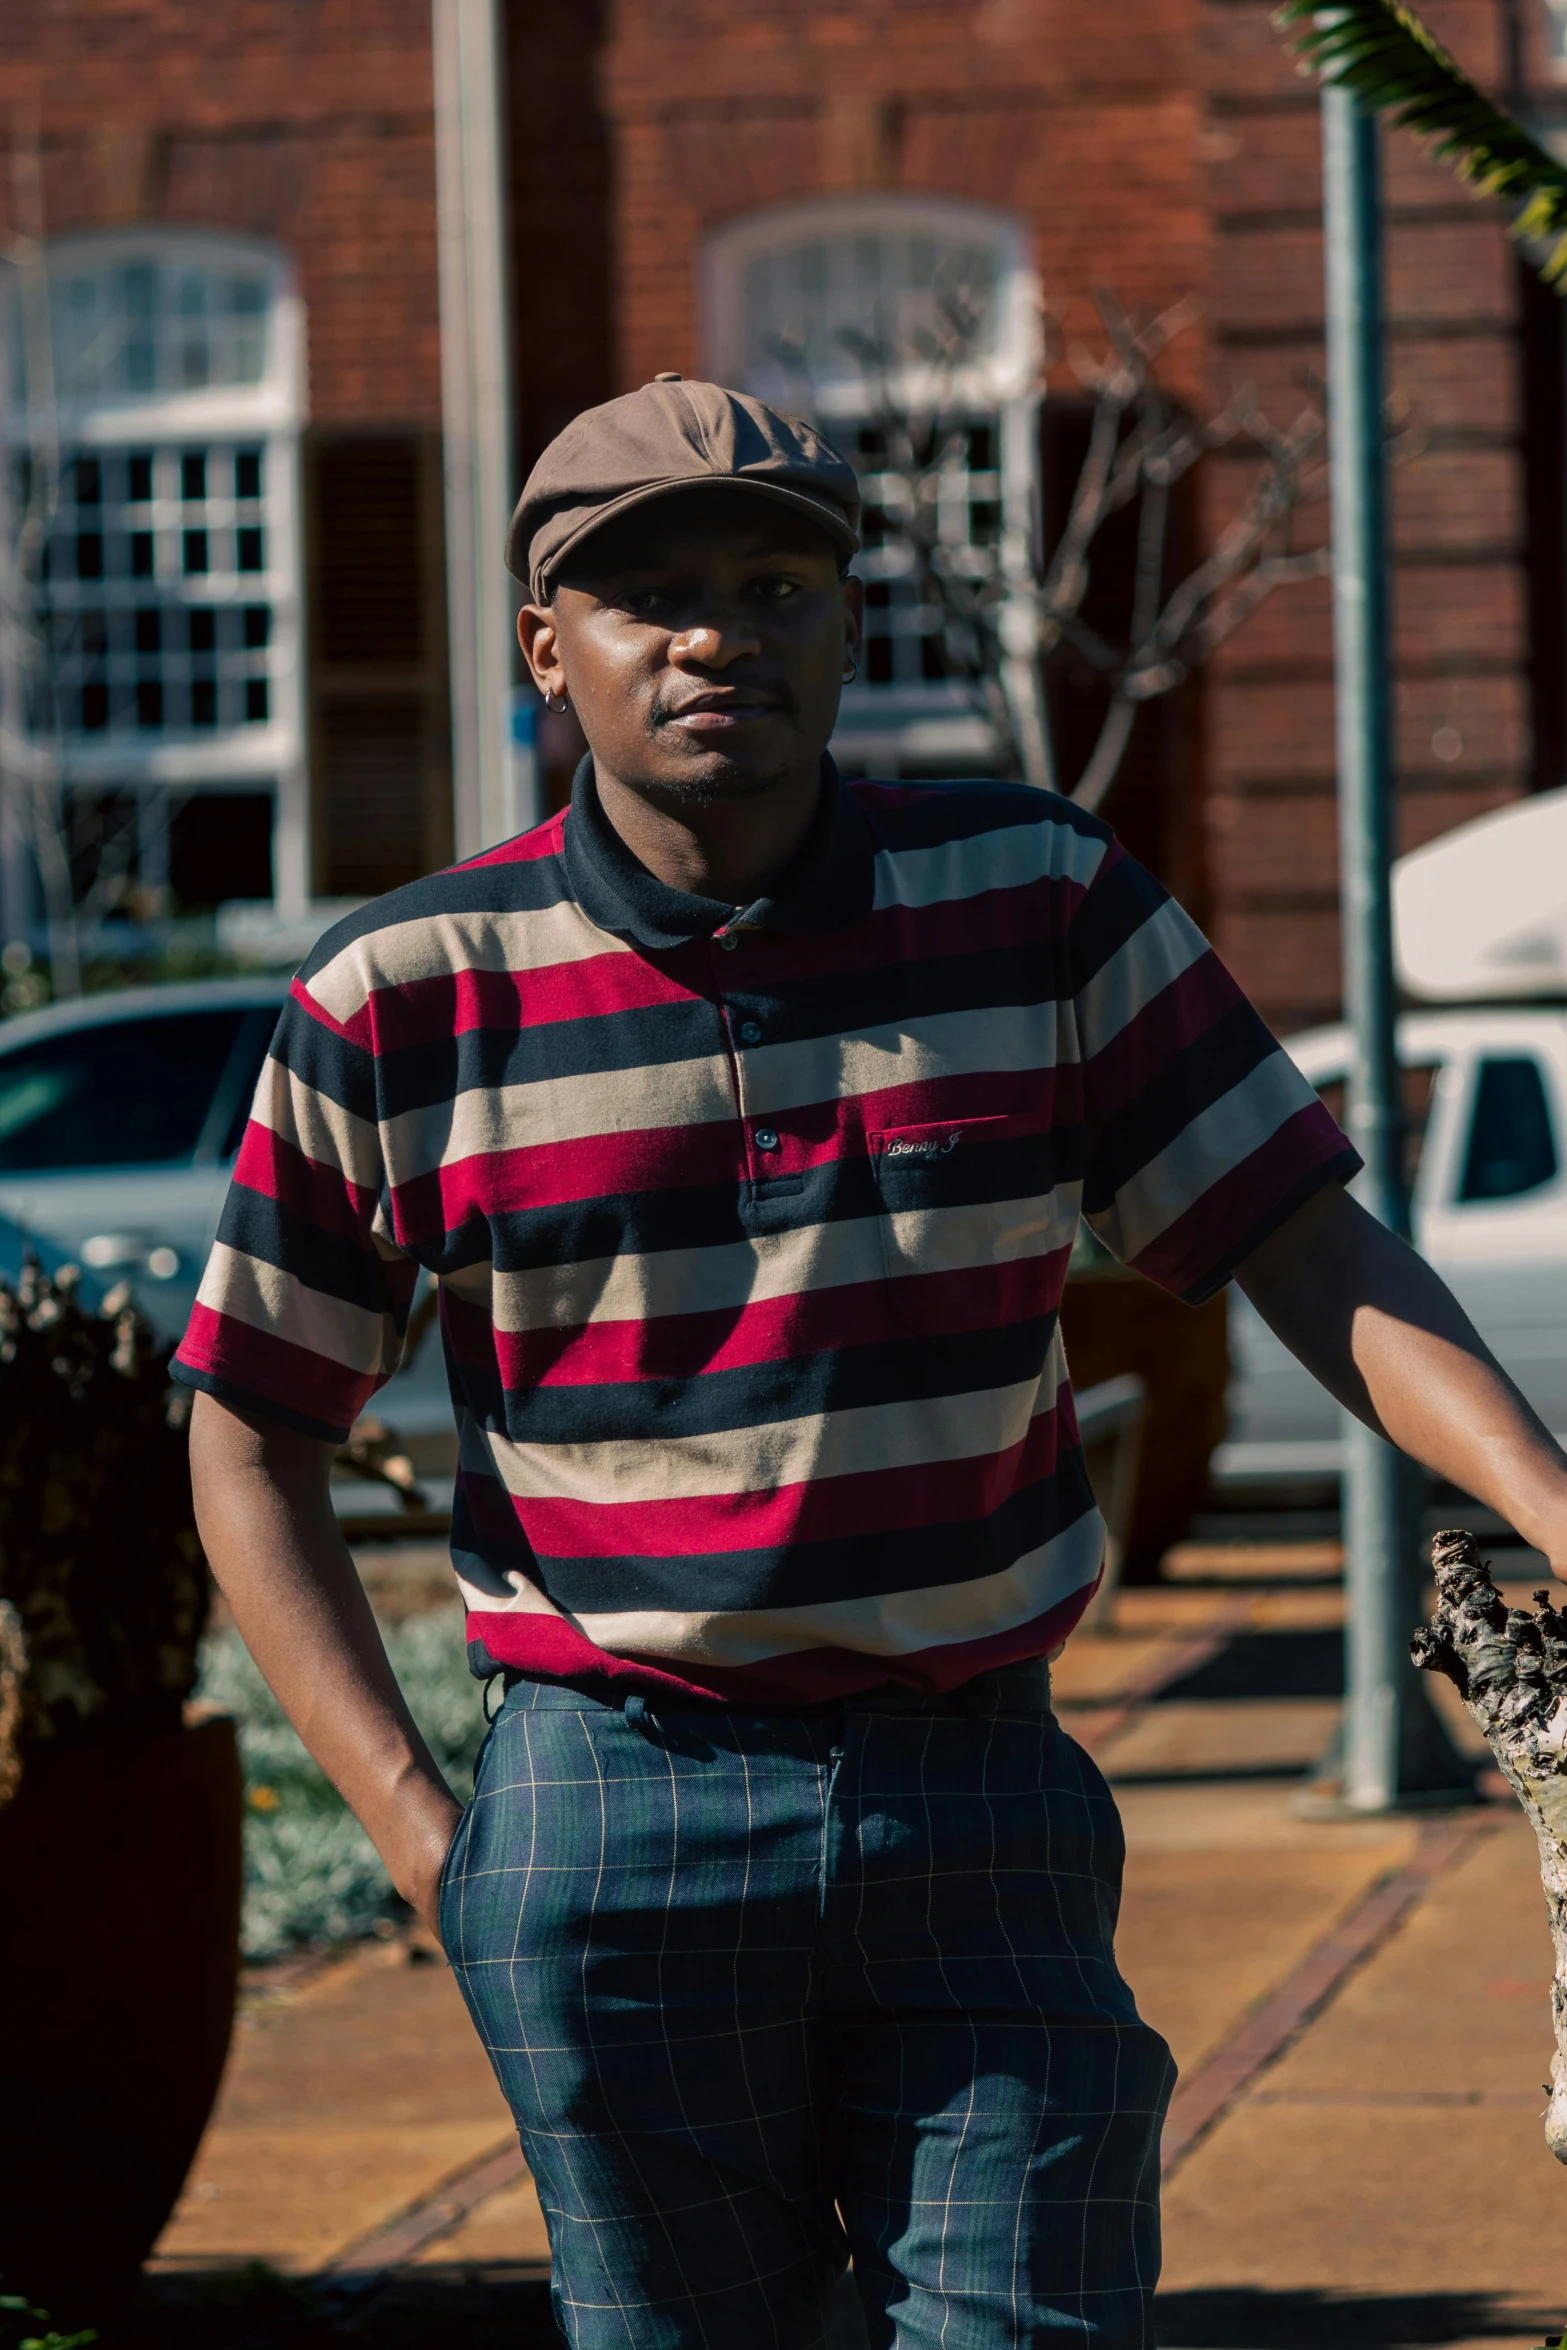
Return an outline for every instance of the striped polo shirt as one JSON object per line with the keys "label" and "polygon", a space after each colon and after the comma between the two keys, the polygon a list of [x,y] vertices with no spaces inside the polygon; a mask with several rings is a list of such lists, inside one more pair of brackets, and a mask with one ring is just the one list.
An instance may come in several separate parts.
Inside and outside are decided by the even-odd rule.
{"label": "striped polo shirt", "polygon": [[1318,1186],[1356,1171],[1356,1154],[1189,919],[1103,825],[1059,797],[1002,783],[842,783],[828,761],[815,824],[782,880],[743,909],[677,892],[647,873],[608,825],[586,761],[566,813],[496,850],[383,898],[328,932],[292,986],[175,1375],[241,1408],[338,1441],[394,1368],[419,1267],[435,1275],[460,1444],[452,1545],[475,1670],[788,1705],[895,1680],[934,1690],[1058,1647],[1091,1597],[1104,1547],[1078,1437],[1056,1314],[1080,1213],[1118,1259],[1197,1302]]}

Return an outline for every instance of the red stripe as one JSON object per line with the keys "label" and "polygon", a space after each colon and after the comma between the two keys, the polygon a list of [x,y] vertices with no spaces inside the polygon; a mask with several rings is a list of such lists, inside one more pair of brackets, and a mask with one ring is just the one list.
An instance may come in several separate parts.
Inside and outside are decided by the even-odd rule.
{"label": "red stripe", "polygon": [[809,1290],[746,1305],[648,1319],[600,1320],[574,1327],[494,1332],[494,1353],[505,1387],[513,1392],[544,1385],[583,1385],[686,1378],[900,1337],[931,1337],[1003,1326],[1055,1310],[1071,1249],[1065,1248],[1016,1261]]}
{"label": "red stripe", "polygon": [[1212,950],[1166,985],[1085,1067],[1085,1090],[1096,1121],[1108,1119],[1134,1100],[1218,1022],[1244,1001],[1241,991],[1216,954]]}
{"label": "red stripe", "polygon": [[1215,1182],[1200,1198],[1133,1261],[1135,1269],[1180,1296],[1204,1288],[1217,1268],[1241,1261],[1251,1236],[1262,1232],[1285,1201],[1302,1190],[1312,1174],[1351,1148],[1324,1105],[1314,1100],[1292,1116],[1262,1145]]}
{"label": "red stripe", "polygon": [[1015,1493],[1054,1474],[1062,1430],[1053,1408],[1039,1412],[1020,1442],[998,1453],[875,1471],[860,1471],[769,1490],[629,1503],[598,1503],[532,1496],[512,1500],[532,1550],[544,1558],[693,1558],[935,1525],[960,1527],[989,1517]]}
{"label": "red stripe", "polygon": [[460,1159],[398,1186],[394,1195],[398,1236],[409,1242],[455,1228],[469,1213],[511,1212],[631,1191],[669,1189],[796,1173],[866,1153],[868,1132],[981,1117],[1027,1115],[1042,1125],[1076,1116],[1081,1080],[1074,1065],[1058,1071],[1043,1068],[1014,1072],[970,1072],[803,1106],[780,1115],[780,1148],[752,1166],[745,1159],[739,1119],[601,1135]]}
{"label": "red stripe", "polygon": [[372,1049],[372,1040],[361,1032],[361,1023],[358,1018],[352,1023],[344,1024],[328,1011],[310,992],[305,982],[297,974],[290,984],[290,998],[312,1021],[344,1041],[364,1050]]}
{"label": "red stripe", "polygon": [[259,1397],[333,1427],[348,1429],[379,1384],[375,1376],[356,1373],[301,1345],[196,1304],[177,1356],[190,1367],[229,1381]]}
{"label": "red stripe", "polygon": [[739,1180],[744,1174],[738,1120],[588,1137],[565,1143],[469,1156],[401,1184],[393,1195],[398,1238],[407,1247],[454,1230],[470,1215],[479,1218],[629,1192],[678,1189]]}
{"label": "red stripe", "polygon": [[468,1640],[481,1643],[493,1662],[541,1680],[596,1683],[617,1694],[637,1690],[655,1698],[701,1697],[724,1703],[821,1703],[894,1682],[936,1695],[959,1686],[981,1672],[1035,1659],[1060,1646],[1080,1620],[1097,1585],[1097,1579],[1027,1624],[977,1640],[934,1647],[889,1659],[833,1647],[782,1656],[743,1668],[685,1667],[678,1673],[647,1657],[618,1657],[598,1648],[564,1618],[533,1614],[469,1612]]}
{"label": "red stripe", "polygon": [[562,810],[539,826],[479,854],[448,870],[468,871],[489,866],[507,865],[540,860],[560,852],[567,810]]}
{"label": "red stripe", "polygon": [[354,1185],[341,1169],[313,1160],[291,1143],[254,1119],[248,1122],[234,1167],[234,1183],[279,1203],[318,1230],[352,1239],[364,1248],[377,1197],[374,1191]]}
{"label": "red stripe", "polygon": [[574,1020],[604,1017],[628,1010],[697,1000],[695,992],[658,966],[633,953],[607,952],[578,961],[520,970],[456,969],[373,991],[353,1022],[352,1039],[385,1053],[482,1029],[510,1033]]}

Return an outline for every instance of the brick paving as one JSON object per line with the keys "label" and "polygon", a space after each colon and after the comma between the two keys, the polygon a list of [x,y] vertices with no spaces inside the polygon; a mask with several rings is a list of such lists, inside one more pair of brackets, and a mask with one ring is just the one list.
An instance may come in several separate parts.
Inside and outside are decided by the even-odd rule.
{"label": "brick paving", "polygon": [[[1056,1675],[1061,1713],[1117,1784],[1129,1843],[1121,1954],[1144,2011],[1172,2040],[1184,2081],[1167,2155],[1165,2279],[1159,2337],[1172,2350],[1397,2350],[1406,2343],[1525,2350],[1567,2314],[1559,2228],[1567,2184],[1545,2148],[1538,2118],[1550,2052],[1548,1939],[1528,1828],[1500,1803],[1449,1820],[1307,1821],[1295,1813],[1301,1775],[1331,1726],[1340,1594],[1323,1557],[1291,1576],[1289,1554],[1268,1553],[1251,1585],[1218,1579],[1123,1595],[1115,1633],[1070,1647]],[[304,2350],[334,2342],[522,2350],[551,2342],[547,2250],[538,2206],[449,1974],[430,1954],[390,1943],[250,1995],[219,2110],[184,2197],[149,2270],[141,2311],[105,2335],[105,2350]]]}

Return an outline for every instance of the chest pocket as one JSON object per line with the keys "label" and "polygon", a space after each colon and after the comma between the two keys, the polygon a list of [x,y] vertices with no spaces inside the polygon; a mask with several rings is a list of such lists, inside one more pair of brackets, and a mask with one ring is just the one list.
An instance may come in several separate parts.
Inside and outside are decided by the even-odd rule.
{"label": "chest pocket", "polygon": [[923,1291],[917,1277],[962,1274],[1043,1254],[1049,1246],[1049,1197],[1053,1182],[1051,1141],[1042,1115],[1024,1113],[936,1122],[869,1132],[867,1141],[882,1208],[881,1245],[889,1317],[896,1327],[930,1333],[950,1323],[939,1296]]}

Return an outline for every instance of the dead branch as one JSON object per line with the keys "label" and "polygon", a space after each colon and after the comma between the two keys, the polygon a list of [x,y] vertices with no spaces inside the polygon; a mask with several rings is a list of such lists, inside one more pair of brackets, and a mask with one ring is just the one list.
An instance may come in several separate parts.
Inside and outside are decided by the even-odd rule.
{"label": "dead branch", "polygon": [[1461,1530],[1438,1532],[1432,1545],[1439,1604],[1431,1623],[1415,1632],[1410,1651],[1418,1667],[1443,1673],[1454,1683],[1535,1829],[1554,1952],[1552,2007],[1556,2046],[1545,2126],[1546,2141],[1558,2160],[1567,2164],[1567,1614],[1554,1607],[1549,1589],[1534,1593],[1539,1612],[1509,1608],[1490,1576],[1473,1535]]}

